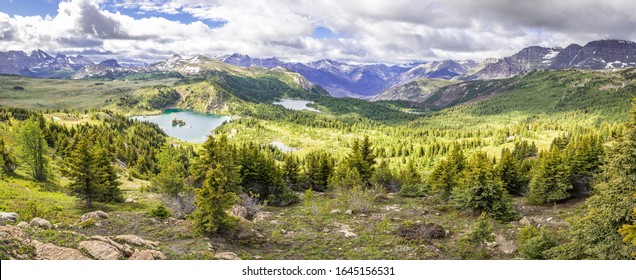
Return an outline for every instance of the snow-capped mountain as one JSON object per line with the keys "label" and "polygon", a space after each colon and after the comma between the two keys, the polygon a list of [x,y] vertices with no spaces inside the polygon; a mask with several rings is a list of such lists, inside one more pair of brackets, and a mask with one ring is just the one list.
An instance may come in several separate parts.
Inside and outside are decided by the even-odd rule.
{"label": "snow-capped mountain", "polygon": [[472,75],[463,78],[468,80],[481,79],[504,78],[514,76],[528,70],[545,69],[568,69],[572,68],[597,70],[606,69],[636,67],[636,42],[620,40],[600,40],[590,42],[583,46],[572,44],[565,48],[547,48],[536,46],[528,47],[511,56],[500,59],[496,62],[487,65],[481,70]]}
{"label": "snow-capped mountain", "polygon": [[22,51],[14,51],[0,52],[0,74],[11,74],[42,78],[64,78],[70,76],[76,71],[87,65],[95,64],[89,59],[80,55],[74,56],[67,56],[60,53],[54,57],[39,49],[33,51],[29,54]]}

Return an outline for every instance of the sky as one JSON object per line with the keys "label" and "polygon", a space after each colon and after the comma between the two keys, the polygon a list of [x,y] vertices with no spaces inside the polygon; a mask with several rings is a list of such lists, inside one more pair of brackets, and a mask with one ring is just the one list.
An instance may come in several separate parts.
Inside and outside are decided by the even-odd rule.
{"label": "sky", "polygon": [[51,54],[85,55],[94,60],[113,58],[130,63],[154,62],[165,59],[175,53],[186,57],[198,54],[209,56],[236,53],[246,54],[256,58],[277,57],[283,60],[304,62],[322,59],[332,59],[355,63],[382,63],[395,64],[446,59],[481,59],[508,56],[527,46],[564,47],[572,43],[583,44],[598,39],[620,39],[636,41],[636,17],[633,0],[537,0],[533,1],[503,0],[478,1],[464,0],[210,0],[64,0],[0,0],[0,51],[41,49]]}

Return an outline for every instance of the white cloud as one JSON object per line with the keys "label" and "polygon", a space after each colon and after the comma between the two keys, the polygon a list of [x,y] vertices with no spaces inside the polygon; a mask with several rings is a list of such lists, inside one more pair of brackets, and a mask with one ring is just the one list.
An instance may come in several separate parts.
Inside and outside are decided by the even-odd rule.
{"label": "white cloud", "polygon": [[[321,1],[301,0],[210,0],[71,0],[60,2],[57,15],[49,17],[33,17],[9,16],[0,12],[0,50],[16,49],[25,50],[41,48],[50,52],[82,53],[111,52],[119,59],[130,58],[149,61],[162,59],[172,53],[187,55],[201,54],[212,55],[238,52],[257,57],[275,56],[289,60],[311,60],[325,58],[364,62],[400,62],[446,58],[475,59],[509,55],[524,47],[532,45],[555,46],[607,38],[636,39],[636,14],[632,13],[632,1],[605,1],[579,0],[559,1],[543,0],[528,2],[509,0],[477,1],[459,0],[436,1],[430,0],[325,0]],[[312,34],[316,26],[323,26],[338,34],[337,38],[313,39]],[[200,21],[187,24],[162,18],[162,14],[174,16],[185,14]],[[211,20],[226,22],[222,27],[210,27],[203,22]],[[136,19],[126,14],[143,13],[148,18]]]}

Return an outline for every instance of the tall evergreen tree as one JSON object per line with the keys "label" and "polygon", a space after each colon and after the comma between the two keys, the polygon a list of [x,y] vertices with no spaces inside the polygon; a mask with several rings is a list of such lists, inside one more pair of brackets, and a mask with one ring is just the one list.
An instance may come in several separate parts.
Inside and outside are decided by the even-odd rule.
{"label": "tall evergreen tree", "polygon": [[469,160],[458,186],[454,191],[454,198],[460,206],[470,208],[477,212],[484,212],[489,214],[499,220],[509,221],[519,217],[511,204],[510,197],[505,189],[502,181],[494,174],[491,160],[489,160],[486,154],[482,152],[476,152]]}
{"label": "tall evergreen tree", "polygon": [[196,189],[196,203],[197,209],[191,214],[195,223],[195,229],[199,232],[205,234],[222,233],[226,233],[236,227],[238,222],[237,218],[230,216],[227,212],[237,201],[238,199],[236,194],[228,190],[234,187],[224,172],[227,169],[223,167],[221,163],[215,163],[204,176],[205,179],[201,187]]}
{"label": "tall evergreen tree", "polygon": [[48,171],[47,146],[40,123],[40,119],[34,116],[32,116],[22,124],[17,133],[16,138],[18,146],[18,153],[23,165],[27,167],[32,177],[37,180],[42,181],[46,180],[48,176]]}
{"label": "tall evergreen tree", "polygon": [[456,145],[451,152],[447,159],[441,161],[434,169],[429,178],[429,184],[434,192],[440,194],[443,199],[449,199],[453,191],[457,186],[460,174],[464,169],[466,163],[464,155],[460,147]]}
{"label": "tall evergreen tree", "polygon": [[552,145],[551,150],[543,153],[540,156],[539,162],[529,186],[528,201],[529,203],[541,205],[562,201],[570,197],[569,191],[572,187],[570,180],[570,174],[564,162],[558,145]]}
{"label": "tall evergreen tree", "polygon": [[87,138],[81,138],[76,144],[70,155],[66,160],[66,167],[64,171],[65,175],[71,180],[70,186],[71,192],[80,197],[85,201],[86,207],[91,208],[93,207],[93,202],[100,198],[103,192],[103,186],[100,182],[100,174],[95,172],[95,161],[94,154],[91,150],[91,144]]}
{"label": "tall evergreen tree", "polygon": [[107,150],[99,145],[93,147],[92,152],[94,157],[93,170],[98,181],[97,182],[102,185],[103,192],[99,198],[99,201],[104,202],[123,202],[123,195],[121,189],[118,187],[122,184],[118,180],[117,172],[111,164],[111,160],[112,158]]}
{"label": "tall evergreen tree", "polygon": [[521,194],[527,183],[520,169],[521,168],[520,163],[514,157],[512,153],[509,149],[505,148],[502,151],[500,160],[495,167],[494,171],[496,175],[499,179],[503,181],[505,189],[511,194]]}

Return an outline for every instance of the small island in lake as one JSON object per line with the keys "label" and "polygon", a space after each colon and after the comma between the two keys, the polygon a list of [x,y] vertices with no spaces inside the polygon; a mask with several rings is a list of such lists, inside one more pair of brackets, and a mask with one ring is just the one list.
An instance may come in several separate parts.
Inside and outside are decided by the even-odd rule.
{"label": "small island in lake", "polygon": [[178,119],[175,117],[172,121],[172,127],[177,126],[181,127],[186,126],[186,122],[182,120]]}

